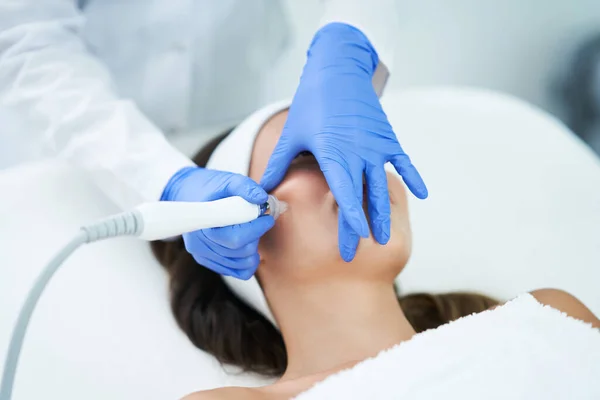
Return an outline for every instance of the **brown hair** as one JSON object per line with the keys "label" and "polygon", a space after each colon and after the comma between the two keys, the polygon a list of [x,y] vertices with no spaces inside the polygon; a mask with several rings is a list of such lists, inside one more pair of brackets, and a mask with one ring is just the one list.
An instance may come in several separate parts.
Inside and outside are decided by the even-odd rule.
{"label": "brown hair", "polygon": [[[170,242],[152,242],[151,247],[155,256],[168,272],[170,284],[171,308],[177,323],[196,347],[215,356],[220,362],[238,366],[245,370],[272,376],[278,376],[284,373],[287,365],[287,356],[282,336],[276,328],[263,316],[238,298],[228,287],[220,275],[198,264],[186,250],[182,239]],[[466,315],[486,310],[499,303],[486,296],[468,293],[435,294],[414,294],[406,296],[399,296],[399,302],[408,320],[417,332],[432,329]],[[228,131],[213,140],[198,152],[193,161],[199,166],[204,167],[216,147],[232,131]]]}

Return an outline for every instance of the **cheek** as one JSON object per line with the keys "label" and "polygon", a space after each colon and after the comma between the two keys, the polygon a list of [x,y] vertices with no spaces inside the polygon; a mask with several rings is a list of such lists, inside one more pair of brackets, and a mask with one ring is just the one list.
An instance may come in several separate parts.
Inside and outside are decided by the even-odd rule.
{"label": "cheek", "polygon": [[339,257],[337,235],[337,209],[335,201],[318,167],[309,167],[304,169],[291,171],[279,187],[272,193],[278,198],[288,203],[289,208],[277,221],[274,227],[264,235],[259,244],[259,253],[264,262],[259,269],[259,273],[295,275],[298,279],[303,275],[307,275],[311,269],[318,265],[322,265]]}
{"label": "cheek", "polygon": [[365,239],[361,239],[355,260],[356,264],[369,266],[369,273],[371,277],[379,276],[386,280],[394,280],[406,264],[411,253],[412,243],[412,236],[409,219],[406,192],[404,185],[395,175],[388,174],[388,186],[390,198],[391,219],[390,234],[390,238],[387,244],[382,246],[371,237]]}
{"label": "cheek", "polygon": [[408,250],[409,252],[412,245],[412,234],[410,224],[406,189],[403,183],[399,180],[397,176],[388,173],[388,183],[391,205],[391,233],[390,240],[400,240],[408,246]]}
{"label": "cheek", "polygon": [[317,266],[321,266],[329,260],[334,260],[337,256],[337,231],[333,220],[326,222],[314,215],[307,215],[296,212],[287,212],[279,218],[274,228],[263,236],[259,244],[259,252],[265,261],[261,272],[267,272],[271,275],[278,275],[300,279],[304,276],[315,276],[310,271]]}

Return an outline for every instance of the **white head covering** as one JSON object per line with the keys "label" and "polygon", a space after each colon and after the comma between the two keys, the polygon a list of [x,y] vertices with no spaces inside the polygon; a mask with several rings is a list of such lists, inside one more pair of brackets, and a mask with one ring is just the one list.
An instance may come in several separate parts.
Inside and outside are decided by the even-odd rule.
{"label": "white head covering", "polygon": [[[236,173],[248,176],[253,146],[257,135],[264,124],[273,116],[279,112],[288,108],[291,103],[290,99],[271,104],[255,112],[238,125],[218,146],[211,155],[206,167],[212,169]],[[224,280],[229,287],[237,296],[264,316],[277,326],[262,290],[255,276],[246,281],[224,275]]]}

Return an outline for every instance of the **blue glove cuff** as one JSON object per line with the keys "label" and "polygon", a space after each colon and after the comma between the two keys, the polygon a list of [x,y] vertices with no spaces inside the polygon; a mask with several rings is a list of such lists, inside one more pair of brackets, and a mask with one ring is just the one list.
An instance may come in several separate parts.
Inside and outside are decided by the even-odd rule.
{"label": "blue glove cuff", "polygon": [[189,166],[181,169],[174,174],[169,180],[164,189],[160,198],[160,201],[171,201],[175,196],[179,190],[180,184],[185,178],[200,168],[195,166]]}
{"label": "blue glove cuff", "polygon": [[307,66],[313,65],[317,68],[332,67],[336,66],[345,67],[351,65],[355,65],[364,70],[372,77],[379,62],[379,58],[376,51],[365,34],[353,26],[348,24],[335,22],[327,24],[317,31],[312,41],[307,54]]}

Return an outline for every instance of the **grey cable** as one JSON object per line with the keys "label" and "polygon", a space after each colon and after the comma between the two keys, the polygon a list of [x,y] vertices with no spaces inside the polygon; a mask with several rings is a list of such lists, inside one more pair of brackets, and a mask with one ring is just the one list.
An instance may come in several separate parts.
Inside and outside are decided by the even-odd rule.
{"label": "grey cable", "polygon": [[119,214],[85,227],[65,246],[61,250],[47,265],[42,271],[31,288],[17,318],[12,334],[4,364],[2,379],[0,386],[0,400],[11,400],[14,382],[19,359],[23,343],[29,322],[39,300],[48,283],[66,259],[83,244],[120,236],[136,236],[141,233],[143,226],[142,216],[138,211]]}
{"label": "grey cable", "polygon": [[26,299],[22,307],[14,327],[4,365],[2,380],[2,385],[0,389],[0,400],[10,400],[16,372],[16,368],[20,354],[25,334],[32,314],[39,299],[47,284],[61,264],[80,246],[86,242],[87,236],[85,232],[81,231],[60,251],[41,273],[30,290]]}

